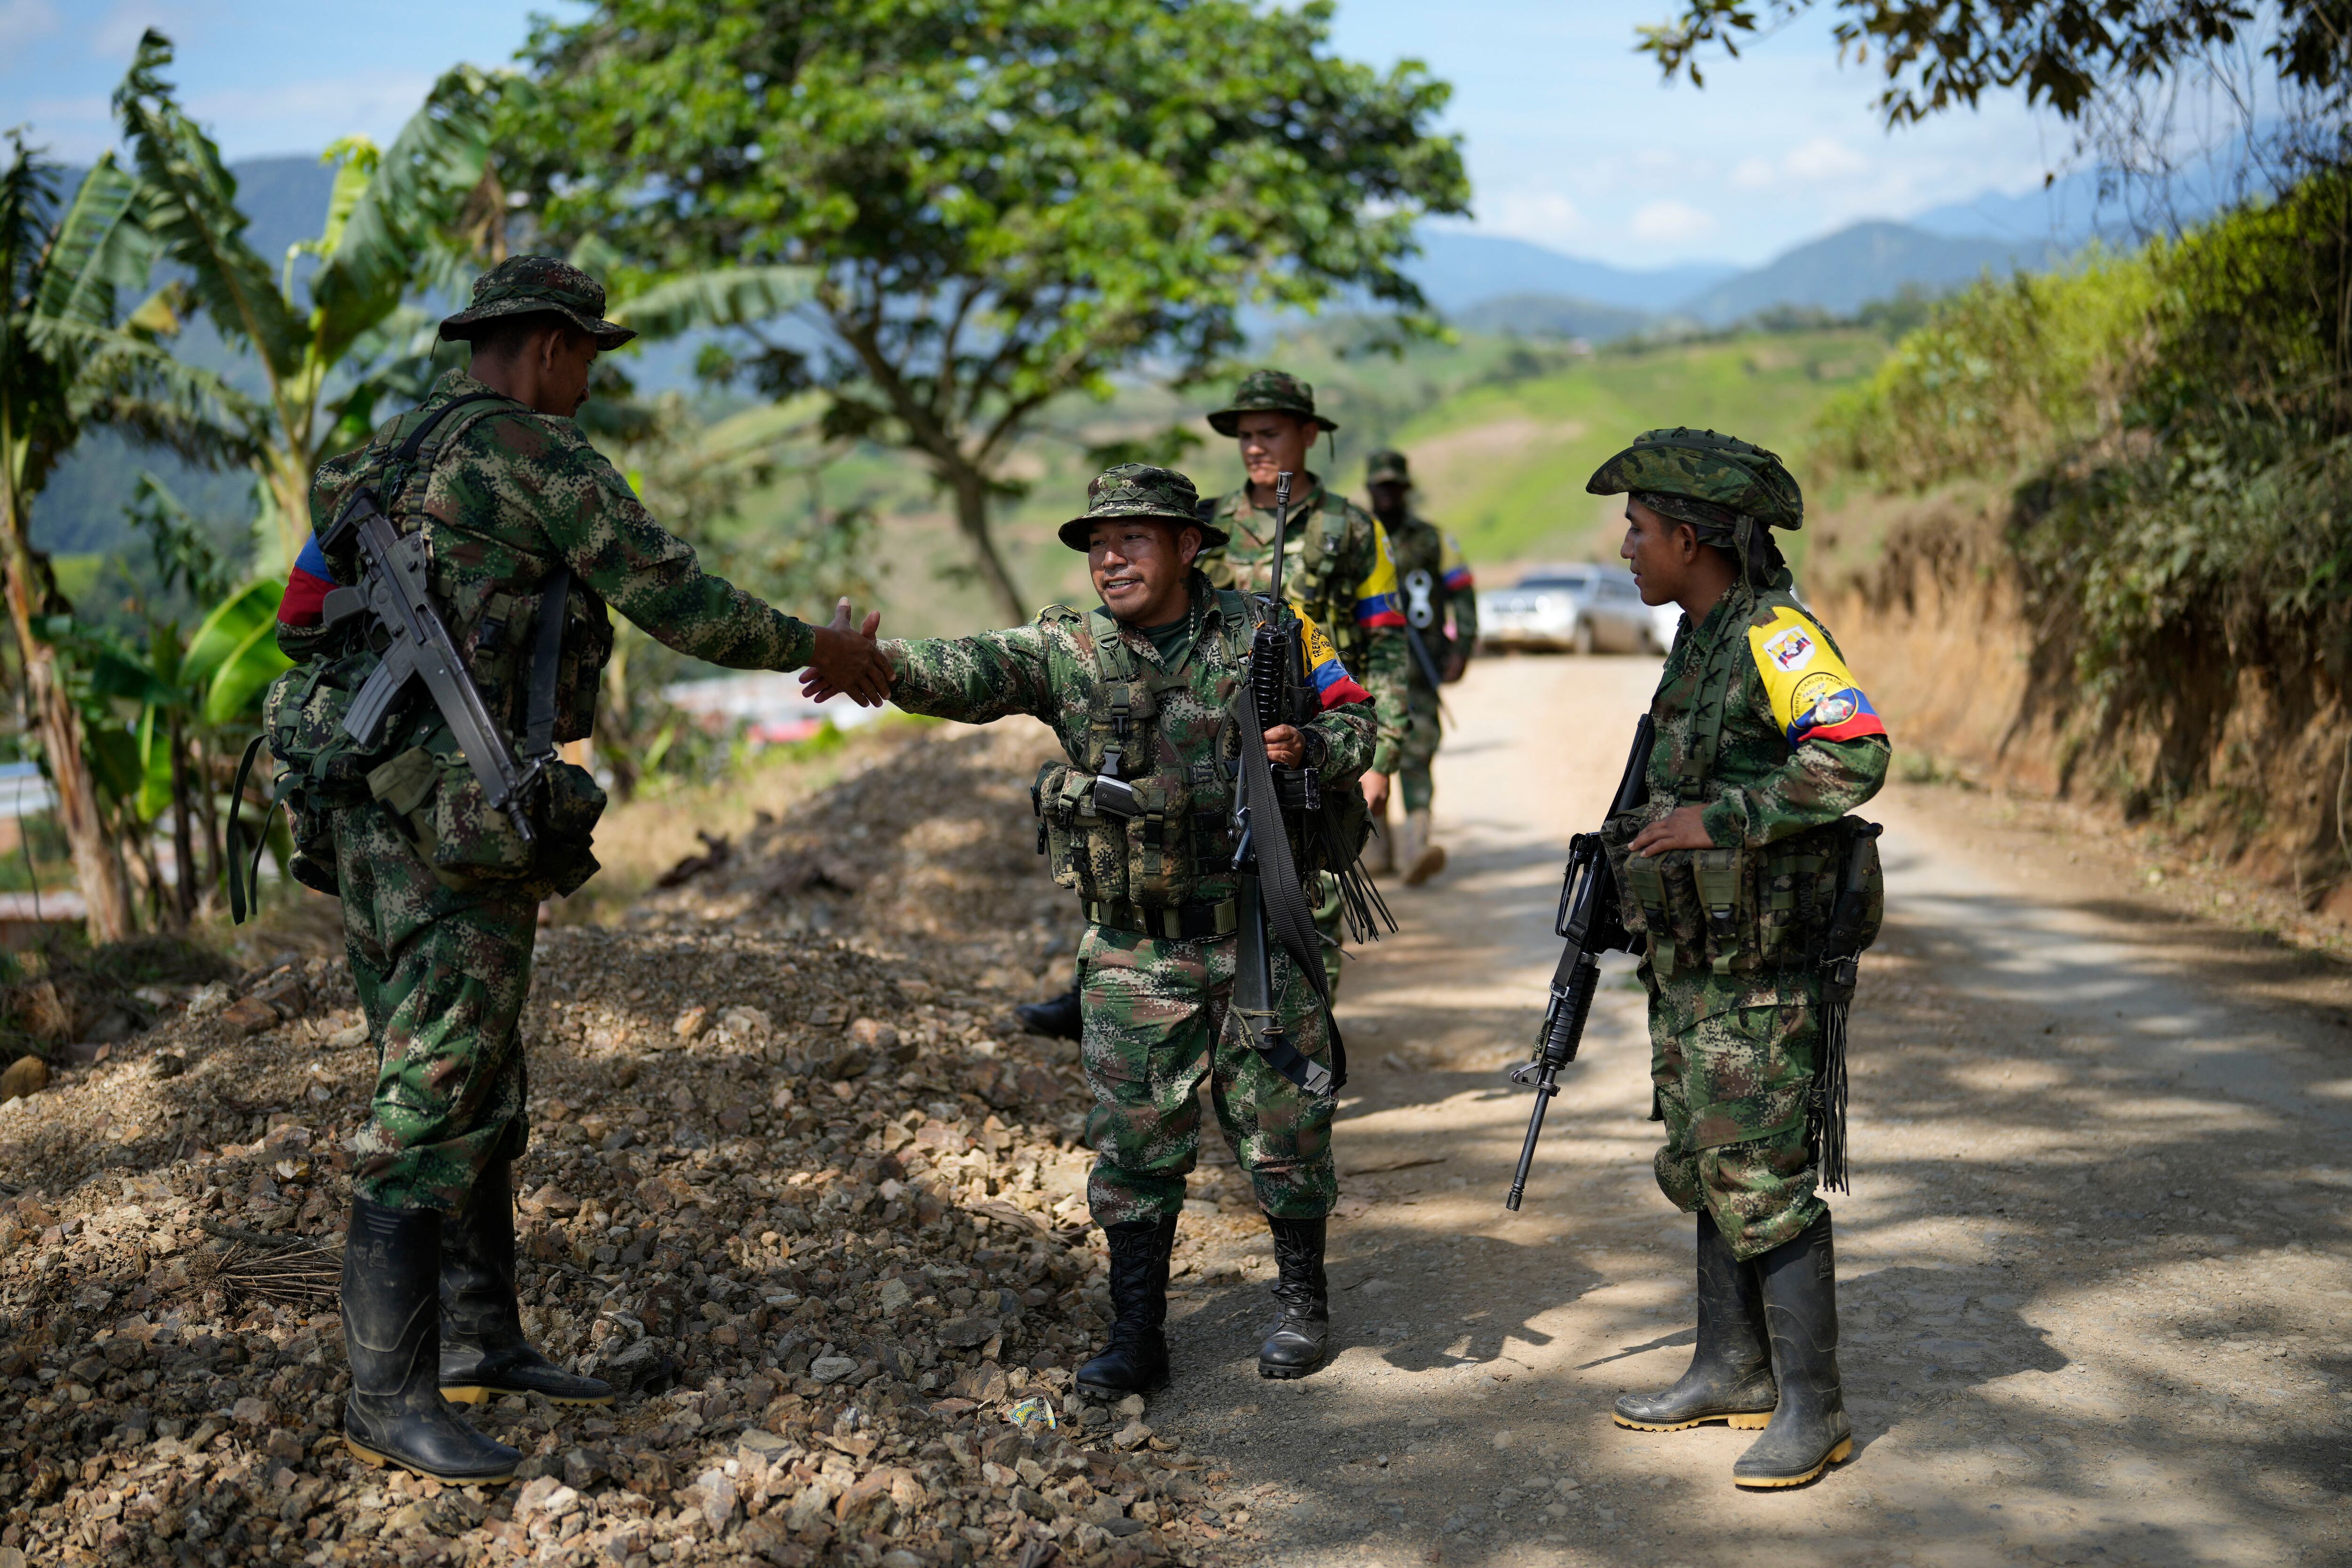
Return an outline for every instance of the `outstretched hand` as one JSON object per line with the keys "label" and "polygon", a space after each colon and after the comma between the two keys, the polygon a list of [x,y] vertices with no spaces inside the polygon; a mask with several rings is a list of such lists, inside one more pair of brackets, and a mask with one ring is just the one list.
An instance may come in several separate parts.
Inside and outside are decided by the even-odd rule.
{"label": "outstretched hand", "polygon": [[860,626],[853,622],[852,602],[845,596],[839,600],[832,622],[815,629],[814,652],[802,675],[802,695],[820,703],[844,692],[861,706],[878,707],[887,700],[893,672],[887,658],[880,651],[877,638],[880,617],[879,612],[869,612]]}
{"label": "outstretched hand", "polygon": [[1708,849],[1716,847],[1704,823],[1703,807],[1692,804],[1679,807],[1643,828],[1629,844],[1631,855],[1648,856],[1676,849]]}

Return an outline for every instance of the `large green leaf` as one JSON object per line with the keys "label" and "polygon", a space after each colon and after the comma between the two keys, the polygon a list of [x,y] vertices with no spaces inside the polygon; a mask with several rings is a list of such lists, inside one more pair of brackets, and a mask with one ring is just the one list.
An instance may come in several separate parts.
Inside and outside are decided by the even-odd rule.
{"label": "large green leaf", "polygon": [[209,685],[257,630],[274,630],[276,610],[283,585],[263,577],[247,584],[215,607],[205,616],[191,637],[181,665],[182,679],[190,686]]}
{"label": "large green leaf", "polygon": [[142,781],[135,805],[142,821],[154,822],[169,808],[173,799],[170,735],[170,723],[152,706],[142,712],[135,737],[142,762]]}
{"label": "large green leaf", "polygon": [[160,72],[174,57],[169,39],[150,28],[140,42],[132,68],[115,94],[114,108],[136,155],[142,184],[141,221],[160,244],[165,258],[188,270],[194,292],[223,334],[250,345],[278,378],[292,376],[300,367],[308,335],[279,290],[275,272],[244,237],[247,220],[236,205],[236,183],[221,159],[217,147],[181,109]]}
{"label": "large green leaf", "polygon": [[205,722],[218,727],[251,712],[272,680],[292,664],[276,645],[274,624],[256,628],[236,647],[214,675],[201,712]]}
{"label": "large green leaf", "polygon": [[155,245],[131,215],[139,187],[136,181],[117,164],[111,153],[102,155],[83,180],[59,225],[41,277],[34,316],[99,328],[112,327],[116,315],[118,292],[143,289],[152,267]]}
{"label": "large green leaf", "polygon": [[612,319],[650,339],[663,339],[698,329],[747,325],[770,320],[812,298],[817,275],[812,268],[785,266],[761,266],[716,269],[690,274],[655,285],[612,311]]}

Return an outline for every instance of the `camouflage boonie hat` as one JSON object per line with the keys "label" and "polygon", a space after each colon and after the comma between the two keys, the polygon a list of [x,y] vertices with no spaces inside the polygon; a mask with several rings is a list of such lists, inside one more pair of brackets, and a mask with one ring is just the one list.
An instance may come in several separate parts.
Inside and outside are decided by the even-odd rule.
{"label": "camouflage boonie hat", "polygon": [[1801,526],[1803,509],[1800,488],[1776,454],[1727,436],[1679,427],[1645,432],[1632,445],[1603,463],[1588,480],[1587,490],[1599,496],[1632,492],[1688,499],[1752,518],[1769,526],[1793,530]]}
{"label": "camouflage boonie hat", "polygon": [[1366,482],[1369,487],[1385,484],[1411,485],[1412,481],[1405,455],[1392,448],[1381,448],[1368,455],[1366,468]]}
{"label": "camouflage boonie hat", "polygon": [[1202,533],[1204,550],[1226,544],[1228,532],[1202,519],[1196,488],[1187,477],[1172,470],[1135,462],[1111,467],[1089,483],[1087,512],[1061,525],[1057,535],[1067,547],[1083,552],[1088,549],[1091,529],[1096,522],[1110,519],[1146,518],[1198,527]]}
{"label": "camouflage boonie hat", "polygon": [[562,317],[594,338],[600,351],[615,349],[637,335],[635,331],[603,319],[606,302],[604,288],[585,272],[552,256],[528,255],[510,258],[491,268],[474,283],[470,307],[442,321],[438,334],[445,342],[471,338],[465,329],[502,317],[549,311]]}
{"label": "camouflage boonie hat", "polygon": [[1313,385],[1282,371],[1263,369],[1252,372],[1242,380],[1229,406],[1208,414],[1207,421],[1217,433],[1230,437],[1237,434],[1238,416],[1248,412],[1279,412],[1307,419],[1325,432],[1337,431],[1338,424],[1316,413]]}

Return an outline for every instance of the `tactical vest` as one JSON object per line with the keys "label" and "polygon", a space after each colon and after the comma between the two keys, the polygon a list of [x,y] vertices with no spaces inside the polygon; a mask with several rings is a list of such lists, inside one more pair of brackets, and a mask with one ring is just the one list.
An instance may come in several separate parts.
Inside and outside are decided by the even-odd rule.
{"label": "tactical vest", "polygon": [[[1298,559],[1284,563],[1284,594],[1291,603],[1304,606],[1324,628],[1346,661],[1360,650],[1361,637],[1356,631],[1350,599],[1353,585],[1339,582],[1349,519],[1343,505],[1327,486],[1318,489],[1312,513],[1290,519],[1285,536],[1301,541]],[[1199,513],[1203,522],[1213,522],[1224,498],[1209,498],[1200,501]],[[1237,582],[1231,563],[1222,557],[1203,568]],[[1220,583],[1221,591],[1230,587],[1230,583]]]}
{"label": "tactical vest", "polygon": [[1629,935],[1648,956],[1657,980],[1704,973],[1751,976],[1776,970],[1817,966],[1831,955],[1826,947],[1840,886],[1852,869],[1864,903],[1853,935],[1856,952],[1873,943],[1883,921],[1885,890],[1874,828],[1856,816],[1844,817],[1759,847],[1741,846],[1633,857],[1628,846],[1642,828],[1681,805],[1705,805],[1729,702],[1750,653],[1744,630],[1755,610],[1782,605],[1804,614],[1793,597],[1774,589],[1754,595],[1748,614],[1727,619],[1727,633],[1706,655],[1687,749],[1672,779],[1673,795],[1612,819],[1603,829]]}
{"label": "tactical vest", "polygon": [[[599,868],[589,846],[606,798],[586,770],[566,763],[550,767],[526,805],[536,837],[526,841],[489,802],[430,698],[414,684],[374,746],[363,749],[342,727],[352,698],[379,661],[363,639],[345,638],[278,677],[265,697],[263,739],[282,768],[271,796],[288,806],[296,850],[289,872],[307,887],[336,893],[333,810],[372,797],[385,807],[440,881],[459,890],[488,882],[520,884],[542,895],[572,892]],[[539,619],[552,607],[552,595],[514,589],[479,573],[468,573],[436,553],[428,558],[430,593],[487,703],[513,744],[520,738],[542,642]],[[477,395],[401,417],[380,431],[353,473],[353,483],[373,487],[381,508],[404,535],[424,528],[424,503],[437,460],[476,423],[517,408],[509,398]],[[593,729],[598,677],[611,647],[611,626],[601,607],[566,572],[555,660],[552,741],[584,739]],[[356,552],[328,561],[339,584],[358,580]]]}
{"label": "tactical vest", "polygon": [[[1207,616],[1181,667],[1155,671],[1139,659],[1107,611],[1052,607],[1042,618],[1070,628],[1076,658],[1056,648],[1050,678],[1057,690],[1084,693],[1083,729],[1065,728],[1080,759],[1047,763],[1031,788],[1041,854],[1047,857],[1055,880],[1088,902],[1090,917],[1114,927],[1197,940],[1234,931],[1231,818],[1234,788],[1229,756],[1233,705],[1245,680],[1254,620],[1244,595],[1219,588],[1213,629]],[[1173,721],[1194,728],[1181,742],[1164,731]]]}

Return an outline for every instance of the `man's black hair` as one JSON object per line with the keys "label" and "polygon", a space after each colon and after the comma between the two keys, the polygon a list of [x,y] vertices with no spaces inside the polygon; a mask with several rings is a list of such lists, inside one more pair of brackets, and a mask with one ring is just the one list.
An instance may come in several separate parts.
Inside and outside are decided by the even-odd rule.
{"label": "man's black hair", "polygon": [[521,350],[533,337],[551,329],[566,333],[586,336],[576,325],[562,314],[554,311],[533,311],[497,317],[474,324],[467,334],[475,358],[505,359]]}

